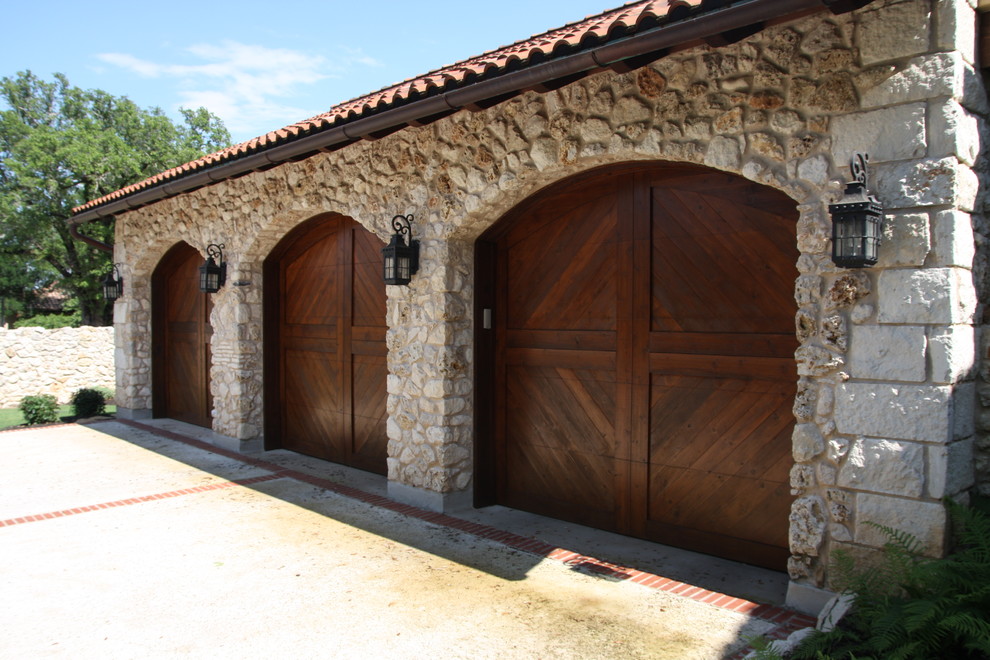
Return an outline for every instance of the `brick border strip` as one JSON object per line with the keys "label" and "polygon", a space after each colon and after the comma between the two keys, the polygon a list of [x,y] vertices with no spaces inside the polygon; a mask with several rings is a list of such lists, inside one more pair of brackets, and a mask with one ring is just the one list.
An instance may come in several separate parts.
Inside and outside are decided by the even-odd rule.
{"label": "brick border strip", "polygon": [[[217,484],[215,488],[245,485],[281,478],[288,478],[309,484],[337,494],[410,517],[457,530],[507,546],[511,548],[557,561],[575,569],[619,580],[627,580],[645,587],[659,590],[724,609],[756,617],[777,625],[765,636],[771,639],[783,639],[796,630],[816,626],[816,618],[787,608],[754,602],[713,591],[628,567],[614,564],[534,539],[470,521],[404,504],[345,485],[220,447],[171,431],[131,420],[117,419],[119,423],[263,469],[269,470],[273,474],[224,484]],[[752,649],[747,648],[731,656],[730,659],[741,658]]]}
{"label": "brick border strip", "polygon": [[57,518],[123,506],[127,506],[152,501],[241,486],[247,486],[262,482],[282,478],[278,475],[271,474],[234,481],[228,481],[154,494],[90,505],[3,520],[0,520],[0,527],[4,527]]}

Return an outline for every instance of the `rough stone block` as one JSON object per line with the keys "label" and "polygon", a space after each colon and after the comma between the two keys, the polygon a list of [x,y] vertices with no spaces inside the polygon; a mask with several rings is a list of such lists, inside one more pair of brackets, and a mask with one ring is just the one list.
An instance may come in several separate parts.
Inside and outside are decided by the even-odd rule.
{"label": "rough stone block", "polygon": [[925,330],[924,326],[890,326],[854,325],[852,328],[848,361],[849,374],[855,378],[916,382],[923,382],[926,377],[926,367],[925,350],[926,345]]}
{"label": "rough stone block", "polygon": [[966,439],[944,446],[933,446],[927,448],[928,456],[928,496],[934,499],[939,499],[946,496],[953,496],[972,486],[975,480],[974,467],[974,445],[972,439]]}
{"label": "rough stone block", "polygon": [[939,50],[958,51],[967,62],[975,64],[977,47],[977,32],[978,18],[968,0],[943,0],[935,4],[936,29],[935,34],[935,45]]}
{"label": "rough stone block", "polygon": [[833,117],[831,124],[833,158],[836,163],[844,165],[849,163],[854,153],[868,147],[871,160],[877,162],[918,158],[926,155],[926,107],[923,102]]}
{"label": "rough stone block", "polygon": [[906,67],[863,91],[861,102],[862,108],[870,108],[895,105],[923,100],[946,97],[955,99],[965,106],[981,113],[985,112],[988,105],[979,75],[965,62],[960,54],[951,52],[920,56],[910,61]]}
{"label": "rough stone block", "polygon": [[818,496],[807,496],[797,499],[792,505],[790,516],[789,542],[791,552],[798,555],[817,556],[823,540],[826,525],[823,502]]}
{"label": "rough stone block", "polygon": [[910,213],[906,214],[888,214],[883,221],[883,235],[878,263],[878,267],[905,266],[922,266],[931,248],[931,240],[928,214],[922,213]]}
{"label": "rough stone block", "polygon": [[857,495],[857,517],[854,534],[856,542],[866,545],[880,548],[889,540],[879,529],[865,523],[870,522],[890,527],[910,534],[918,540],[923,554],[933,557],[943,556],[945,548],[947,518],[944,506],[940,503],[926,502],[913,499],[905,499],[882,495],[863,493]]}
{"label": "rough stone block", "polygon": [[709,144],[704,159],[705,164],[711,167],[724,170],[736,171],[740,168],[741,158],[741,152],[740,141],[735,138],[716,136]]}
{"label": "rough stone block", "polygon": [[909,208],[927,206],[954,206],[963,210],[971,211],[976,203],[979,186],[978,176],[969,168],[960,165],[954,156],[949,158],[887,163],[876,166],[875,189],[877,196],[887,209]]}
{"label": "rough stone block", "polygon": [[954,210],[946,210],[934,214],[932,223],[933,245],[932,250],[936,266],[957,266],[971,269],[976,251],[972,221],[970,214]]}
{"label": "rough stone block", "polygon": [[839,434],[862,435],[883,438],[921,441],[945,444],[951,441],[953,435],[952,418],[953,406],[951,388],[944,386],[900,386],[877,383],[843,383],[837,387],[834,417]]}
{"label": "rough stone block", "polygon": [[868,438],[854,441],[838,476],[838,486],[875,492],[912,497],[920,497],[923,491],[925,470],[924,465],[924,447],[914,443]]}
{"label": "rough stone block", "polygon": [[886,3],[879,5],[876,10],[861,12],[857,35],[862,63],[867,66],[884,61],[917,55],[929,51],[929,33],[931,18],[928,3],[918,2]]}
{"label": "rough stone block", "polygon": [[880,323],[929,324],[943,324],[947,325],[972,322],[976,306],[976,298],[971,272],[957,268],[929,268],[931,269],[887,270],[880,274],[878,286],[879,308],[877,318]]}
{"label": "rough stone block", "polygon": [[953,156],[971,167],[975,163],[980,151],[980,120],[976,115],[972,114],[953,99],[942,102],[931,102],[930,107],[930,132],[928,156],[934,158]]}
{"label": "rough stone block", "polygon": [[799,463],[805,463],[822,453],[825,449],[825,445],[824,440],[818,428],[815,424],[808,423],[796,425],[792,435],[792,450],[795,461]]}
{"label": "rough stone block", "polygon": [[976,363],[976,352],[974,327],[967,325],[957,325],[953,326],[934,328],[930,331],[929,342],[929,351],[932,367],[932,380],[937,383],[952,383],[970,378]]}
{"label": "rough stone block", "polygon": [[976,413],[976,384],[972,382],[961,382],[954,385],[952,395],[953,431],[953,439],[960,439],[972,436],[975,431]]}

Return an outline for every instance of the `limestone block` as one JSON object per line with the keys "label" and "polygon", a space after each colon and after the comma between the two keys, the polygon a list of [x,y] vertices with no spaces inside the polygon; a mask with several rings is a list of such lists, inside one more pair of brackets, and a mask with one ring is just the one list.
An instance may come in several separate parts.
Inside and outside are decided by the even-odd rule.
{"label": "limestone block", "polygon": [[972,268],[976,251],[972,221],[970,214],[955,210],[947,210],[934,213],[932,225],[934,265],[943,266],[959,266],[965,268]]}
{"label": "limestone block", "polygon": [[825,442],[816,424],[806,423],[804,424],[797,424],[792,434],[792,452],[795,460],[799,463],[807,463],[820,454],[825,450]]}
{"label": "limestone block", "polygon": [[844,434],[939,443],[943,444],[951,441],[953,434],[953,405],[951,388],[944,386],[917,385],[901,386],[878,383],[857,383],[847,382],[837,386],[834,417],[838,432]]}
{"label": "limestone block", "polygon": [[975,432],[976,412],[976,387],[974,382],[958,382],[954,385],[952,398],[953,418],[953,439],[961,439],[971,436]]}
{"label": "limestone block", "polygon": [[741,147],[739,139],[721,136],[716,136],[710,141],[704,157],[705,164],[716,169],[735,171],[739,170],[741,159]]}
{"label": "limestone block", "polygon": [[978,117],[968,111],[954,100],[937,101],[930,102],[930,135],[928,156],[935,158],[953,156],[969,166],[974,166],[980,151],[980,143],[981,123]]}
{"label": "limestone block", "polygon": [[947,496],[951,497],[972,486],[975,480],[974,467],[974,444],[972,439],[964,439],[945,446],[931,446],[927,448],[928,456],[928,496],[934,499],[940,499]]}
{"label": "limestone block", "polygon": [[849,373],[852,377],[864,379],[921,382],[926,379],[926,345],[925,328],[921,326],[892,326],[852,325],[848,364]]}
{"label": "limestone block", "polygon": [[856,542],[881,549],[888,539],[882,532],[866,522],[871,522],[911,534],[919,541],[921,552],[928,556],[937,557],[943,554],[945,546],[947,518],[944,506],[936,502],[929,502],[865,493],[859,493],[856,498],[857,517],[854,532]]}
{"label": "limestone block", "polygon": [[918,158],[926,155],[926,106],[923,102],[903,105],[834,117],[832,121],[832,154],[835,163],[845,167],[851,160],[853,153],[867,149],[872,162],[878,162]]}
{"label": "limestone block", "polygon": [[929,45],[930,13],[928,3],[920,2],[883,3],[874,10],[861,12],[856,37],[860,50],[861,60],[864,65],[870,65],[884,61],[917,55],[928,51]]}
{"label": "limestone block", "polygon": [[977,35],[978,18],[971,5],[967,0],[943,0],[935,4],[935,45],[939,50],[958,51],[967,62],[976,63]]}
{"label": "limestone block", "polygon": [[932,377],[934,383],[952,383],[970,378],[976,364],[976,349],[974,327],[967,325],[956,325],[947,327],[931,328],[929,336],[929,351],[932,367]]}
{"label": "limestone block", "polygon": [[924,447],[914,443],[877,439],[865,438],[854,441],[838,476],[838,485],[844,487],[909,497],[918,497],[923,493],[924,479]]}
{"label": "limestone block", "polygon": [[824,186],[828,180],[829,170],[829,165],[827,159],[823,156],[819,155],[802,161],[798,166],[797,173],[799,178],[803,180],[818,186]]}
{"label": "limestone block", "polygon": [[871,292],[871,283],[869,277],[861,271],[841,273],[832,283],[829,287],[826,298],[826,308],[831,309],[840,309],[848,307]]}
{"label": "limestone block", "polygon": [[963,59],[959,53],[948,52],[921,56],[910,61],[906,67],[888,76],[884,75],[875,85],[863,91],[860,98],[862,108],[870,108],[895,105],[929,99],[950,98],[959,101],[962,105],[979,113],[985,113],[988,105],[979,76]]}
{"label": "limestone block", "polygon": [[880,323],[934,324],[948,324],[971,323],[976,307],[976,298],[971,275],[968,271],[957,268],[931,268],[927,269],[885,270],[880,275],[878,284],[879,304],[877,318]]}
{"label": "limestone block", "polygon": [[821,545],[823,541],[826,525],[823,502],[819,496],[806,496],[797,499],[792,505],[790,516],[789,543],[791,552],[796,555],[818,556]]}
{"label": "limestone block", "polygon": [[841,367],[844,363],[843,357],[818,346],[802,346],[795,351],[795,358],[800,376],[821,376],[832,372]]}
{"label": "limestone block", "polygon": [[974,208],[979,188],[978,177],[970,168],[959,164],[955,157],[881,164],[875,167],[876,195],[888,209],[908,208],[912,207],[953,205],[963,210],[970,211]]}
{"label": "limestone block", "polygon": [[882,239],[878,267],[905,266],[923,266],[931,248],[931,235],[928,215],[923,213],[909,213],[905,214],[887,214],[882,223]]}

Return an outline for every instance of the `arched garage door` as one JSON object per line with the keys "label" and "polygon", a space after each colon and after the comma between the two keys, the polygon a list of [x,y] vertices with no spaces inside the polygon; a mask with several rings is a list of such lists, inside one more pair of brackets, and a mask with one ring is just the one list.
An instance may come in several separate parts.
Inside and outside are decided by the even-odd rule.
{"label": "arched garage door", "polygon": [[686,166],[596,170],[542,192],[510,213],[478,241],[479,307],[491,309],[491,331],[479,330],[481,396],[487,394],[493,405],[479,417],[479,463],[495,465],[488,481],[497,503],[782,570],[786,560],[792,408],[796,386],[793,285],[796,277],[795,206],[786,196],[742,178]]}
{"label": "arched garage door", "polygon": [[385,290],[381,270],[381,241],[354,221],[337,214],[311,219],[288,234],[265,261],[266,448],[280,447],[378,473],[387,471],[386,399]]}
{"label": "arched garage door", "polygon": [[210,316],[212,305],[210,297],[199,290],[198,270],[204,260],[196,249],[185,243],[179,243],[169,250],[159,263],[152,276],[153,412],[154,417],[166,417],[209,428],[212,424],[212,400],[209,389],[211,358],[210,343],[212,335]]}

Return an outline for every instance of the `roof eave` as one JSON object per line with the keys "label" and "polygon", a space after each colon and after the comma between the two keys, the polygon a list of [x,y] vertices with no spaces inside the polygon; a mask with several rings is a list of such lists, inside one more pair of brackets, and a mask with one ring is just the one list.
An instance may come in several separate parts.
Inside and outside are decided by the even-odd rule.
{"label": "roof eave", "polygon": [[707,39],[756,24],[779,20],[804,12],[826,8],[839,12],[867,4],[870,0],[747,0],[739,3],[659,26],[594,47],[518,70],[468,84],[462,87],[384,109],[369,117],[363,117],[306,134],[290,140],[181,177],[170,179],[73,214],[68,223],[77,225],[107,217],[211,184],[348,144],[357,140],[389,132],[427,118],[441,116],[509,95],[639,58],[703,39]]}

